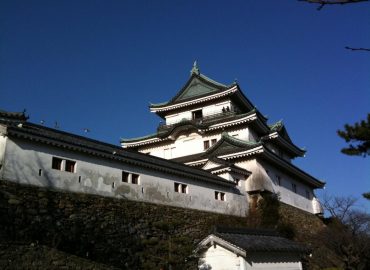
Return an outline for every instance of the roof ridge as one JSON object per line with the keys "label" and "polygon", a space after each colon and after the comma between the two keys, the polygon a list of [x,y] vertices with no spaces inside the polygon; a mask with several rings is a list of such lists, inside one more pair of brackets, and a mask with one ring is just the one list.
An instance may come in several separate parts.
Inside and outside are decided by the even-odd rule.
{"label": "roof ridge", "polygon": [[256,142],[244,140],[231,136],[226,132],[223,132],[221,135],[221,137],[225,139],[230,140],[237,143],[248,144],[246,145],[251,146],[261,144],[261,142]]}
{"label": "roof ridge", "polygon": [[120,140],[121,144],[123,142],[128,142],[144,139],[154,138],[157,137],[158,133],[154,133],[150,134],[138,137],[130,138],[122,138],[121,136]]}
{"label": "roof ridge", "polygon": [[198,76],[214,84],[224,87],[228,88],[232,86],[233,86],[233,84],[229,85],[224,84],[216,81],[212,79],[201,73]]}
{"label": "roof ridge", "polygon": [[282,237],[276,230],[272,229],[258,229],[254,228],[238,227],[214,226],[214,233],[225,234],[241,234],[250,235],[269,236],[273,236]]}

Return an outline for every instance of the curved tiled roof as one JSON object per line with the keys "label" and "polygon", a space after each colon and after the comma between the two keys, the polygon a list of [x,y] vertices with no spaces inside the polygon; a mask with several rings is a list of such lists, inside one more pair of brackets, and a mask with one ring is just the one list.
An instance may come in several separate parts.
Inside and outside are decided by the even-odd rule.
{"label": "curved tiled roof", "polygon": [[25,115],[25,111],[21,112],[11,112],[5,111],[0,109],[0,120],[5,121],[26,121],[29,117]]}
{"label": "curved tiled roof", "polygon": [[259,157],[275,164],[290,173],[297,176],[302,180],[316,188],[322,188],[326,183],[317,179],[300,169],[296,166],[280,157],[265,147],[263,141],[257,142],[249,142],[235,138],[223,132],[221,140],[204,152],[172,159],[174,161],[188,164],[198,165],[206,163],[207,161],[215,158],[222,159],[233,159],[238,158],[242,155],[246,159],[255,158],[256,153],[261,156]]}
{"label": "curved tiled roof", "polygon": [[276,231],[270,230],[235,228],[225,228],[217,227],[212,235],[214,235],[238,248],[243,250],[246,252],[287,252],[306,253],[310,250],[303,245],[292,241],[279,235]]}
{"label": "curved tiled roof", "polygon": [[[156,133],[141,137],[127,139],[125,138],[121,138],[120,142],[124,144],[125,143],[130,143],[139,142],[144,140],[155,139],[164,139],[172,134],[175,130],[184,126],[192,127],[193,129],[198,130],[207,131],[208,128],[213,130],[223,128],[223,123],[228,123],[234,121],[238,124],[238,120],[241,120],[246,117],[252,115],[256,113],[256,109],[254,109],[247,113],[241,113],[237,114],[233,113],[224,113],[218,114],[214,117],[211,117],[198,120],[191,120],[185,119],[177,123],[169,125],[162,125],[158,127],[158,131]],[[219,125],[219,127],[215,127]]]}
{"label": "curved tiled roof", "polygon": [[197,160],[208,159],[216,158],[220,156],[243,151],[250,150],[262,145],[262,142],[250,142],[242,140],[235,138],[224,132],[222,135],[220,140],[215,144],[209,148],[204,152],[172,159],[177,162],[186,163]]}
{"label": "curved tiled roof", "polygon": [[154,108],[171,105],[178,103],[187,101],[196,98],[198,98],[209,95],[211,93],[213,94],[227,90],[234,85],[227,86],[223,84],[217,82],[207,77],[202,74],[193,72],[190,78],[182,88],[170,101],[161,103],[153,104],[150,105],[151,108]]}

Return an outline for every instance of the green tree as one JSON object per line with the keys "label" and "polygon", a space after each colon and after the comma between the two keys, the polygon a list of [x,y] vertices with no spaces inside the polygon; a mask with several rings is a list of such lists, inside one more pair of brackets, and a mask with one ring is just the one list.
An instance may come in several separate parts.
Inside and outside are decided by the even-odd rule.
{"label": "green tree", "polygon": [[368,114],[367,119],[354,124],[355,125],[350,125],[346,124],[344,127],[344,130],[337,130],[338,135],[346,141],[349,145],[341,150],[341,152],[347,155],[366,156],[370,155],[370,114]]}
{"label": "green tree", "polygon": [[[344,127],[344,130],[337,130],[338,135],[342,138],[349,144],[348,147],[342,149],[341,152],[347,155],[356,156],[361,156],[365,157],[370,155],[370,114],[368,114],[367,119],[353,125],[348,125],[347,123]],[[370,200],[370,192],[362,194],[366,199]]]}

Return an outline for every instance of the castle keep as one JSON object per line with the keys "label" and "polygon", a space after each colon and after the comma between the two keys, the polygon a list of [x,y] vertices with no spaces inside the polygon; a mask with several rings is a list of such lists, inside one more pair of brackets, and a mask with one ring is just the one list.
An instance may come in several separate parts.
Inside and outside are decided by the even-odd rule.
{"label": "castle keep", "polygon": [[[314,190],[323,187],[324,183],[298,168],[292,162],[293,158],[304,157],[305,151],[294,144],[289,135],[282,121],[268,125],[267,120],[243,93],[239,85],[235,82],[229,85],[222,84],[211,79],[200,73],[198,66],[194,63],[190,77],[183,87],[170,101],[158,104],[150,104],[150,111],[156,114],[164,120],[158,127],[154,134],[139,138],[127,139],[122,139],[121,143],[124,148],[185,164],[193,168],[198,168],[210,173],[236,185],[240,191],[246,198],[244,203],[255,204],[261,193],[272,193],[279,194],[281,201],[311,213],[318,214],[322,211],[319,203],[314,194]],[[225,201],[231,200],[224,193],[216,191],[214,195],[216,200]]]}

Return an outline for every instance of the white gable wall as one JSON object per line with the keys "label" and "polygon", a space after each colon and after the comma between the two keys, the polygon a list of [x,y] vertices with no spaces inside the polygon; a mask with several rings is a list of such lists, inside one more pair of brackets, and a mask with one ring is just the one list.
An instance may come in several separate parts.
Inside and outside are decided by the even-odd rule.
{"label": "white gable wall", "polygon": [[[241,265],[241,261],[243,261],[243,258],[233,253],[217,244],[213,246],[209,247],[205,253],[204,252],[203,258],[199,261],[203,262],[203,265],[210,265],[208,266],[212,267],[207,269],[217,270],[242,270]],[[208,268],[203,268],[206,269]]]}

